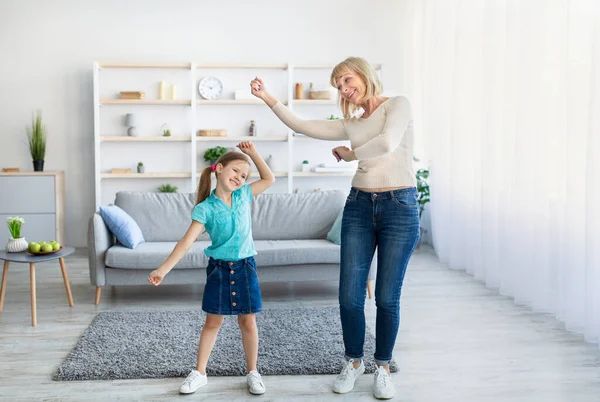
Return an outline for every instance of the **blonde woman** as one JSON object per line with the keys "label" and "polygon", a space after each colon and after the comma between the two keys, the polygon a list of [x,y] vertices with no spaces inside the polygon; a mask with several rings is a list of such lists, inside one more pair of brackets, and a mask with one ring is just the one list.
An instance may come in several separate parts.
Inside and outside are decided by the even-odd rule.
{"label": "blonde woman", "polygon": [[339,91],[339,102],[344,120],[306,120],[299,118],[269,93],[262,79],[256,78],[251,81],[251,92],[268,105],[283,123],[296,132],[318,139],[334,141],[350,140],[352,149],[342,146],[333,148],[332,153],[338,161],[358,161],[358,165],[344,209],[342,222],[339,297],[341,319],[347,364],[334,381],[333,392],[346,393],[353,389],[356,378],[364,372],[363,357],[364,353],[365,323],[364,307],[368,274],[375,249],[378,249],[378,269],[376,281],[376,342],[375,359],[377,369],[374,375],[373,392],[377,399],[391,399],[396,393],[390,377],[389,364],[399,328],[401,288],[408,263],[419,239],[419,223],[415,173],[412,166],[414,137],[410,102],[404,97],[382,97],[382,86],[374,69],[363,58],[351,57],[334,66],[329,83]]}

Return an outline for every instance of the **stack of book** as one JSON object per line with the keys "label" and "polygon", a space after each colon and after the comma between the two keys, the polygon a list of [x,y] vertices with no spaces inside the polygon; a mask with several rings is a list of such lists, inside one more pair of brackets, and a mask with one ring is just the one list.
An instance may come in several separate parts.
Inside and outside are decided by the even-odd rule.
{"label": "stack of book", "polygon": [[120,99],[140,100],[144,99],[145,93],[141,91],[123,91],[121,92],[120,93]]}
{"label": "stack of book", "polygon": [[223,129],[201,129],[197,131],[197,136],[227,136],[227,130]]}

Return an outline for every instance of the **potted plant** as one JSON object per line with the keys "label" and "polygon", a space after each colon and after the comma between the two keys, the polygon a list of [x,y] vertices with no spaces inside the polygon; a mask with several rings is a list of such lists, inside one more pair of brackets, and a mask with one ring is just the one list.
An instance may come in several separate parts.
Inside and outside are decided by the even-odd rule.
{"label": "potted plant", "polygon": [[158,191],[164,193],[173,193],[177,192],[178,189],[179,188],[170,184],[163,184],[158,187]]}
{"label": "potted plant", "polygon": [[141,162],[138,162],[137,168],[137,172],[139,173],[143,173],[145,172],[145,168],[143,162],[139,161]]}
{"label": "potted plant", "polygon": [[7,223],[11,237],[8,241],[6,248],[6,252],[21,252],[27,250],[28,244],[24,237],[22,237],[21,232],[22,225],[25,223],[24,219],[21,217],[7,217]]}
{"label": "potted plant", "polygon": [[430,201],[430,194],[428,181],[429,173],[429,169],[419,169],[416,174],[417,186],[417,198],[419,205],[419,218],[421,218],[423,212],[426,204]]}
{"label": "potted plant", "polygon": [[227,150],[226,148],[221,146],[217,146],[217,147],[207,149],[204,154],[204,160],[210,163],[212,170],[214,170],[216,161],[224,154],[228,151]]}
{"label": "potted plant", "polygon": [[310,172],[309,161],[307,160],[303,160],[302,165],[302,172]]}
{"label": "potted plant", "polygon": [[[419,219],[421,219],[426,204],[430,202],[430,193],[428,181],[429,173],[429,169],[418,169],[416,173],[417,189],[417,200],[419,204]],[[420,247],[422,241],[425,233],[425,229],[420,225],[420,240],[416,247]]]}
{"label": "potted plant", "polygon": [[167,123],[166,123],[161,126],[162,131],[162,135],[165,137],[167,137],[171,136],[171,132],[169,128],[168,127]]}
{"label": "potted plant", "polygon": [[43,171],[46,146],[46,129],[42,122],[41,110],[38,110],[32,120],[31,127],[27,127],[27,136],[30,154],[32,158],[34,169],[34,171]]}

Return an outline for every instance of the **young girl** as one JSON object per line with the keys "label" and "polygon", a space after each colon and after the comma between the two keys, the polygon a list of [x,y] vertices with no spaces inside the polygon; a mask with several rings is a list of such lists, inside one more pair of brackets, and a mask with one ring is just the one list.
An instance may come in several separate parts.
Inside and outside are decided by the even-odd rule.
{"label": "young girl", "polygon": [[[206,167],[201,174],[197,197],[197,203],[192,213],[192,222],[184,237],[179,241],[165,262],[150,274],[148,281],[157,287],[167,274],[180,260],[205,228],[213,243],[203,251],[208,256],[207,279],[203,296],[202,308],[207,314],[200,338],[196,369],[191,372],[180,387],[180,393],[189,394],[207,384],[206,365],[225,315],[237,315],[245,353],[248,373],[246,379],[249,392],[253,394],[264,394],[265,388],[260,375],[257,371],[258,341],[255,313],[260,312],[262,308],[261,296],[254,257],[256,253],[252,237],[250,207],[252,197],[268,189],[275,181],[273,174],[250,141],[237,144],[242,153],[228,152],[218,159],[215,170],[216,188],[211,193],[211,167]],[[249,184],[245,184],[250,172],[250,162],[246,156],[250,157],[258,169],[261,179]]]}

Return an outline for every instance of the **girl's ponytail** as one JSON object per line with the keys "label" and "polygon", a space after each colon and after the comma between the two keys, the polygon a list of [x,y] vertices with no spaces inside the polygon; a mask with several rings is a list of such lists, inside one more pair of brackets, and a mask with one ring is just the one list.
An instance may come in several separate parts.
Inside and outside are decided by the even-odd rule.
{"label": "girl's ponytail", "polygon": [[197,200],[196,204],[200,203],[209,197],[211,188],[211,174],[212,170],[211,166],[203,168],[200,178],[197,194]]}

